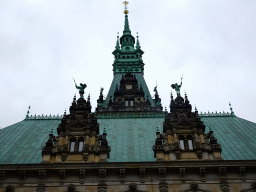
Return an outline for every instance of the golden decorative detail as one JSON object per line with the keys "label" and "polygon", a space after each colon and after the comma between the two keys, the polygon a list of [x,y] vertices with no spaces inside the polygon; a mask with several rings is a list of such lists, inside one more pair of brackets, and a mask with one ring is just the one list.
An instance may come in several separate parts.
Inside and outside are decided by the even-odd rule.
{"label": "golden decorative detail", "polygon": [[129,2],[125,1],[122,3],[125,5],[125,9],[124,14],[128,14],[129,12],[127,9],[127,4],[128,6]]}
{"label": "golden decorative detail", "polygon": [[126,6],[125,7],[130,3],[126,1],[122,3]]}

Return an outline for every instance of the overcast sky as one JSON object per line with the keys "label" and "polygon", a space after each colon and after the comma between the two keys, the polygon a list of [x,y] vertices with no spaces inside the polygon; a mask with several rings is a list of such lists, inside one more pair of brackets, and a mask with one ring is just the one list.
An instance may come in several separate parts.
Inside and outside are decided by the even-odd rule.
{"label": "overcast sky", "polygon": [[[113,78],[112,66],[114,59],[112,52],[115,48],[117,32],[122,35],[124,24],[124,6],[121,0],[18,0],[0,0],[0,77],[0,102],[1,106],[0,119],[0,127],[2,128],[18,122],[24,120],[29,105],[31,105],[30,115],[52,115],[63,114],[64,110],[69,107],[76,91],[72,77],[76,79],[77,83],[87,83],[86,94],[91,93],[92,110],[94,111],[101,87],[105,88],[104,92],[106,96]],[[159,94],[162,99],[162,104],[169,109],[171,84],[180,82],[182,74],[184,78],[181,93],[187,92],[189,100],[193,106],[197,106],[199,112],[216,112],[230,112],[229,103],[230,101],[236,116],[256,123],[256,86],[256,0],[164,0],[158,1],[148,0],[130,1],[128,6],[130,28],[134,37],[138,31],[142,50],[144,51],[143,60],[145,64],[144,76],[152,95],[157,80]]]}

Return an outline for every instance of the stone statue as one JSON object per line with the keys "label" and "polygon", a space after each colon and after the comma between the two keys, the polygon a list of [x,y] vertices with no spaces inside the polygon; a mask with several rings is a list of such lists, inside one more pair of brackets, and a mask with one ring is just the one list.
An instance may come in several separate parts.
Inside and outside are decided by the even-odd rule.
{"label": "stone statue", "polygon": [[156,85],[154,88],[155,95],[156,94],[158,94],[157,87]]}
{"label": "stone statue", "polygon": [[73,77],[73,81],[74,80],[76,88],[79,90],[80,98],[84,98],[83,93],[84,95],[84,89],[88,86],[85,84],[80,83],[80,87],[79,85],[78,87]]}
{"label": "stone statue", "polygon": [[100,95],[104,94],[103,93],[104,88],[102,86],[100,90]]}
{"label": "stone statue", "polygon": [[182,85],[182,79],[184,78],[181,78],[181,84],[179,85],[176,83],[171,85],[172,88],[175,89],[176,92],[178,97],[180,96],[180,89]]}

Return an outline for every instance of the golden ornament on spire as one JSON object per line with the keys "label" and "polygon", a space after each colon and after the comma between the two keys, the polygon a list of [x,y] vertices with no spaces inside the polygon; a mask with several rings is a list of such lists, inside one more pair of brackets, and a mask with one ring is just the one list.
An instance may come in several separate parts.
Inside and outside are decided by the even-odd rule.
{"label": "golden ornament on spire", "polygon": [[124,14],[128,14],[129,12],[127,9],[127,4],[128,6],[129,2],[125,1],[122,3],[125,5],[125,9]]}

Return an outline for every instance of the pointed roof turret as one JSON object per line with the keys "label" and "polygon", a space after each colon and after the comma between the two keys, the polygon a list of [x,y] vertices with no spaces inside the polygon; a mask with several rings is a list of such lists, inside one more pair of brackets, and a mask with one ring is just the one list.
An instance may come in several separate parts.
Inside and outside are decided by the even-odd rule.
{"label": "pointed roof turret", "polygon": [[128,15],[126,13],[125,16],[125,23],[124,27],[123,34],[131,34],[131,31],[129,27]]}
{"label": "pointed roof turret", "polygon": [[120,49],[119,38],[119,31],[117,34],[117,38],[116,47],[114,48],[119,49]]}
{"label": "pointed roof turret", "polygon": [[140,49],[141,47],[140,46],[138,33],[137,31],[137,36],[136,49]]}
{"label": "pointed roof turret", "polygon": [[129,11],[127,9],[127,5],[130,3],[126,1],[122,3],[125,5],[125,12],[124,10],[125,18],[125,22],[123,34],[131,34],[131,32],[129,26],[128,15]]}
{"label": "pointed roof turret", "polygon": [[30,111],[29,113],[30,107],[30,105],[29,105],[26,117],[24,118],[27,119],[29,118],[29,115]]}

